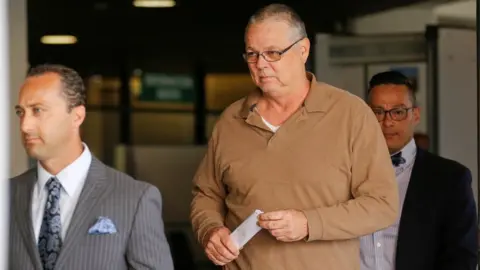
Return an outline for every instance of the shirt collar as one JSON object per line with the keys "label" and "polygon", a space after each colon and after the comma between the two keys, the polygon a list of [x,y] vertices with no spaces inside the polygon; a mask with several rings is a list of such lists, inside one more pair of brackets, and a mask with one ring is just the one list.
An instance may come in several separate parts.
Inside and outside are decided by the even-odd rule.
{"label": "shirt collar", "polygon": [[80,156],[76,160],[66,167],[55,176],[51,175],[48,171],[45,170],[39,162],[37,162],[37,175],[38,179],[37,183],[38,191],[42,192],[48,180],[52,177],[56,177],[60,182],[62,186],[66,193],[70,196],[80,187],[86,177],[92,161],[92,156],[90,151],[87,145],[83,143],[84,150]]}
{"label": "shirt collar", "polygon": [[[310,82],[310,90],[305,99],[304,105],[308,112],[325,112],[330,105],[331,101],[331,91],[329,91],[333,86],[317,81],[314,74],[310,72],[306,73],[307,78]],[[262,91],[257,88],[248,95],[243,103],[240,111],[237,117],[243,118],[247,118],[250,112],[252,112],[255,106],[259,99],[262,95]]]}
{"label": "shirt collar", "polygon": [[407,145],[406,145],[399,151],[390,155],[392,156],[400,152],[402,152],[402,156],[405,160],[405,164],[409,164],[414,161],[416,155],[417,149],[414,139],[412,138]]}

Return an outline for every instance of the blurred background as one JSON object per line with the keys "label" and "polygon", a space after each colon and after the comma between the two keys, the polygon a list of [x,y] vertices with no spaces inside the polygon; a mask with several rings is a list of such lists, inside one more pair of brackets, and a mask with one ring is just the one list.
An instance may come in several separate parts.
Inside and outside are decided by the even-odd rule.
{"label": "blurred background", "polygon": [[[209,0],[10,0],[9,4],[11,103],[15,104],[18,90],[30,66],[45,63],[64,64],[77,70],[84,78],[88,91],[88,115],[83,127],[83,138],[94,154],[107,164],[159,187],[164,197],[164,218],[177,269],[213,269],[193,238],[188,215],[191,196],[191,179],[205,150],[205,146],[217,118],[226,106],[247,94],[254,86],[242,57],[244,30],[249,17],[258,9],[275,1],[233,0],[229,1]],[[476,12],[476,1],[365,0],[307,1],[276,1],[287,4],[298,12],[305,22],[312,45],[308,68],[321,80],[365,98],[367,81],[376,73],[388,70],[400,70],[416,83],[417,98],[422,109],[422,122],[417,131],[417,141],[419,145],[441,155],[460,161],[472,170],[474,180],[478,180],[478,122]],[[11,117],[11,176],[18,174],[31,165],[21,146],[17,118]],[[474,191],[478,195],[478,182],[474,181]]]}

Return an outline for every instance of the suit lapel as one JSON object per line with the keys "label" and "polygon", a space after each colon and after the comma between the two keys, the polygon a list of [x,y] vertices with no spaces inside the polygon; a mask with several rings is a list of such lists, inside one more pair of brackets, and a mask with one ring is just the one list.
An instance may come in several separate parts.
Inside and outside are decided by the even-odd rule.
{"label": "suit lapel", "polygon": [[105,165],[95,158],[92,158],[92,162],[82,191],[72,217],[59,258],[56,264],[56,268],[60,269],[69,256],[75,256],[75,254],[71,254],[70,250],[87,234],[88,226],[90,226],[91,221],[88,217],[89,213],[106,197],[111,189],[111,185],[108,185]]}
{"label": "suit lapel", "polygon": [[32,199],[34,186],[37,179],[35,169],[33,169],[25,175],[25,179],[19,179],[17,183],[15,194],[11,194],[14,196],[14,203],[15,207],[13,210],[15,214],[17,221],[18,228],[23,238],[25,246],[34,266],[38,269],[42,269],[40,259],[36,244],[36,240],[34,234],[31,212]]}
{"label": "suit lapel", "polygon": [[396,263],[396,269],[409,269],[408,265],[404,265],[405,262],[408,262],[411,257],[416,254],[410,254],[415,251],[408,247],[415,246],[415,243],[418,239],[415,233],[418,229],[417,219],[415,215],[418,211],[419,204],[425,199],[425,193],[423,190],[428,187],[428,181],[426,181],[425,166],[426,153],[422,149],[417,149],[417,153],[415,161],[404,202],[400,220],[399,229],[397,240]]}

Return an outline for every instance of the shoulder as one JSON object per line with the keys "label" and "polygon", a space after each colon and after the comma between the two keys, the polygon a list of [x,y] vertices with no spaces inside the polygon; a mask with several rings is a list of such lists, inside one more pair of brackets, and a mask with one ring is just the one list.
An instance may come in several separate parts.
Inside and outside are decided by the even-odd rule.
{"label": "shoulder", "polygon": [[9,179],[11,188],[15,188],[16,186],[25,184],[35,179],[36,177],[36,167],[35,167],[26,171],[21,174],[16,176]]}
{"label": "shoulder", "polygon": [[430,152],[419,149],[418,151],[419,155],[423,155],[426,161],[433,167],[439,171],[443,173],[450,173],[463,174],[471,171],[466,167],[466,166],[457,161],[434,154]]}
{"label": "shoulder", "polygon": [[323,82],[316,82],[315,87],[317,92],[318,91],[323,93],[317,96],[317,98],[321,99],[326,103],[326,107],[330,109],[341,110],[351,116],[358,117],[362,117],[366,114],[370,115],[371,114],[373,115],[370,108],[364,100],[360,97],[351,93],[346,90],[339,88]]}
{"label": "shoulder", "polygon": [[148,193],[158,193],[158,196],[161,196],[158,188],[151,184],[140,180],[135,179],[131,176],[125,173],[115,169],[103,163],[94,157],[92,157],[92,168],[94,166],[103,168],[107,180],[114,188],[114,192],[120,193],[133,198],[140,198],[144,196]]}
{"label": "shoulder", "polygon": [[434,154],[424,150],[418,149],[417,158],[423,158],[425,162],[425,168],[430,175],[436,175],[440,181],[445,183],[456,184],[460,184],[462,181],[470,183],[472,181],[471,177],[471,171],[464,165],[457,161]]}
{"label": "shoulder", "polygon": [[222,123],[234,121],[236,119],[241,118],[242,111],[245,107],[247,102],[248,97],[244,97],[242,98],[237,100],[225,108],[220,115],[219,118],[218,122]]}
{"label": "shoulder", "polygon": [[337,127],[341,126],[344,128],[345,134],[349,134],[351,142],[357,141],[361,138],[371,140],[382,139],[380,126],[371,108],[362,98],[347,91],[322,82],[316,82],[314,90],[319,94],[315,94],[316,103],[319,104],[321,109],[330,115]]}
{"label": "shoulder", "polygon": [[11,178],[10,177],[10,181],[14,182],[23,181],[30,179],[36,175],[36,167],[34,167],[24,172],[19,175],[15,176]]}
{"label": "shoulder", "polygon": [[242,130],[242,122],[244,122],[248,113],[245,111],[249,101],[247,96],[236,101],[231,104],[225,108],[219,116],[213,128],[211,138],[216,140],[220,134],[227,135],[235,134],[237,131]]}

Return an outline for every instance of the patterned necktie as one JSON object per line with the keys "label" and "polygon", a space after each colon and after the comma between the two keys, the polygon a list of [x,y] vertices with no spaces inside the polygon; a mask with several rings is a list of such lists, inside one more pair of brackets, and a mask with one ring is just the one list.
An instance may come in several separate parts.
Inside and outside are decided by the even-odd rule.
{"label": "patterned necktie", "polygon": [[396,167],[397,167],[402,164],[406,163],[406,161],[402,156],[402,152],[400,152],[396,153],[397,154],[391,156],[392,164]]}
{"label": "patterned necktie", "polygon": [[61,184],[56,177],[51,177],[46,185],[48,192],[47,203],[46,201],[44,214],[41,226],[38,244],[39,253],[44,269],[45,270],[53,270],[59,255],[62,243],[61,236],[60,201]]}

